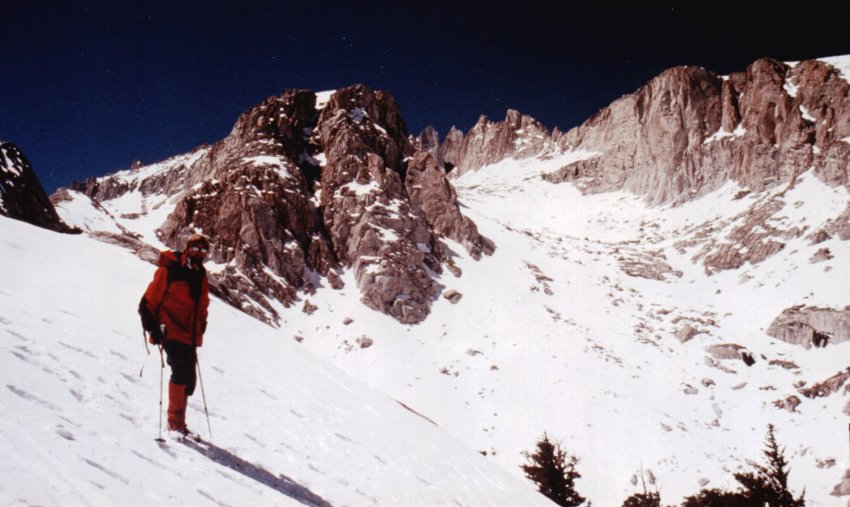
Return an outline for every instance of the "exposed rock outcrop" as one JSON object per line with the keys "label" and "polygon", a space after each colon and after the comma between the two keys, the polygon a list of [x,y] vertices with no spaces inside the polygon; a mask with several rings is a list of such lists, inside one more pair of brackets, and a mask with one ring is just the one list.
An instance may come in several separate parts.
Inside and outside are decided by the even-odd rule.
{"label": "exposed rock outcrop", "polygon": [[836,236],[843,241],[850,240],[850,205],[850,203],[841,215],[826,223],[825,230],[819,231],[814,239],[816,240],[821,239],[827,239],[832,236]]}
{"label": "exposed rock outcrop", "polygon": [[429,125],[416,137],[411,139],[411,142],[416,152],[427,152],[432,154],[438,161],[441,167],[444,165],[440,148],[439,133],[433,128],[435,127]]}
{"label": "exposed rock outcrop", "polygon": [[802,345],[808,348],[813,345],[824,346],[850,340],[850,306],[841,309],[823,308],[798,305],[785,310],[774,320],[766,331],[768,335],[789,343]]}
{"label": "exposed rock outcrop", "polygon": [[444,161],[457,168],[456,175],[460,175],[465,172],[478,169],[486,165],[494,163],[509,157],[520,159],[539,155],[555,146],[550,134],[544,126],[532,117],[522,114],[515,110],[509,109],[504,121],[492,122],[485,116],[481,116],[475,126],[464,136],[454,128],[449,132],[440,150]]}
{"label": "exposed rock outcrop", "polygon": [[850,377],[850,366],[829,378],[810,387],[806,388],[800,389],[800,393],[809,398],[826,397],[838,391]]}
{"label": "exposed rock outcrop", "polygon": [[414,215],[404,192],[403,180],[404,172],[403,159],[412,154],[405,126],[394,99],[384,92],[372,92],[361,85],[336,92],[322,112],[317,128],[327,161],[327,167],[322,171],[320,204],[325,225],[332,239],[335,256],[345,265],[353,268],[365,304],[407,323],[419,322],[427,315],[431,300],[437,295],[437,288],[426,270],[426,266],[439,272],[443,254],[424,218]]}
{"label": "exposed rock outcrop", "polygon": [[464,141],[464,136],[463,132],[453,126],[446,135],[439,148],[439,155],[438,159],[443,163],[447,173],[455,169],[462,157],[461,151]]}
{"label": "exposed rock outcrop", "polygon": [[846,496],[850,495],[850,469],[847,469],[841,482],[835,485],[831,494],[833,496]]}
{"label": "exposed rock outcrop", "polygon": [[30,162],[18,148],[12,143],[0,141],[0,215],[19,220],[44,228],[64,233],[81,232],[68,226],[61,220],[36,175]]}
{"label": "exposed rock outcrop", "polygon": [[742,359],[744,353],[746,353],[746,347],[732,343],[728,343],[724,344],[717,344],[708,346],[705,350],[715,359]]}
{"label": "exposed rock outcrop", "polygon": [[782,210],[784,202],[778,197],[756,204],[732,220],[737,223],[723,241],[709,239],[693,260],[703,260],[705,272],[709,275],[722,270],[738,269],[746,263],[757,264],[785,248],[786,241],[802,236],[806,230],[795,226],[786,231],[770,224],[769,219]]}
{"label": "exposed rock outcrop", "polygon": [[439,153],[436,132],[428,131],[414,143],[409,136],[398,106],[390,94],[357,85],[337,91],[318,109],[313,91],[291,90],[270,98],[240,116],[229,135],[220,142],[152,166],[140,167],[76,185],[95,201],[112,199],[129,192],[178,200],[174,210],[157,232],[161,241],[172,248],[181,248],[187,236],[199,230],[214,238],[210,259],[217,267],[209,272],[214,292],[232,305],[269,323],[279,320],[276,303],[289,307],[299,299],[299,291],[310,294],[323,279],[333,288],[342,288],[341,269],[352,268],[364,303],[409,324],[424,320],[441,287],[431,278],[447,264],[452,272],[460,275],[447,256],[440,238],[451,238],[466,247],[474,258],[493,252],[492,243],[480,236],[474,223],[460,213],[455,193],[436,157]]}
{"label": "exposed rock outcrop", "polygon": [[444,176],[437,159],[430,152],[418,152],[408,163],[405,185],[410,204],[414,211],[424,217],[438,235],[452,239],[463,245],[476,260],[482,255],[491,255],[495,248],[492,242],[481,236],[474,222],[460,213],[455,190]]}
{"label": "exposed rock outcrop", "polygon": [[805,61],[792,66],[770,59],[762,59],[753,63],[747,70],[724,77],[699,67],[680,67],[667,70],[633,94],[622,97],[578,127],[561,136],[558,142],[562,149],[581,149],[602,153],[598,157],[578,162],[561,170],[560,180],[580,181],[583,189],[594,192],[622,188],[644,196],[652,203],[679,203],[712,191],[730,179],[756,192],[779,182],[792,182],[801,171],[811,168],[820,179],[831,185],[847,185],[850,144],[843,141],[850,133],[850,85],[835,68],[821,61]]}

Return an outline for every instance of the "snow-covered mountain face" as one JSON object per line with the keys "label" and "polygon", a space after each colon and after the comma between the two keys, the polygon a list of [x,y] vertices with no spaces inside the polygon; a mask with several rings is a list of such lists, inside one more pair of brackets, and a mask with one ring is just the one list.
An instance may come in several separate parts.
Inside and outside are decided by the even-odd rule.
{"label": "snow-covered mountain face", "polygon": [[[210,326],[199,355],[213,444],[187,445],[170,440],[162,446],[154,441],[160,423],[160,356],[147,357],[134,308],[154,269],[125,251],[82,235],[60,235],[0,216],[0,354],[4,385],[0,392],[0,505],[194,506],[253,505],[309,506],[350,505],[552,505],[531,487],[507,473],[430,422],[303,349],[294,341],[281,339],[280,332],[217,300],[212,300]],[[187,422],[209,440],[201,392],[190,398]]]}
{"label": "snow-covered mountain face", "polygon": [[[497,125],[484,120],[466,135],[454,130],[438,148],[433,135],[422,135],[415,143],[402,138],[397,106],[355,88],[339,94],[285,94],[243,116],[226,141],[164,162],[89,182],[82,193],[69,190],[59,208],[63,219],[150,257],[147,246],[175,246],[182,233],[200,224],[218,243],[210,270],[221,284],[220,298],[276,325],[265,332],[327,358],[347,373],[415,409],[464,444],[518,477],[522,456],[545,431],[580,457],[578,490],[596,505],[618,505],[637,489],[630,480],[641,468],[651,470],[665,505],[707,487],[733,488],[732,474],[759,456],[767,423],[772,422],[792,464],[790,484],[813,505],[834,505],[833,489],[849,466],[847,451],[850,304],[850,220],[846,150],[848,127],[846,57],[789,65],[759,60],[745,73],[724,78],[699,69],[672,69],[568,133],[551,133],[516,112]],[[241,125],[267,125],[269,117],[293,125],[244,145],[277,151],[244,152]],[[312,106],[319,116],[314,127],[297,119]],[[439,171],[442,162],[456,166],[450,185]],[[229,327],[219,339],[241,339],[246,332]],[[393,301],[369,296],[376,283]],[[422,297],[429,313],[406,302]],[[261,227],[269,222],[288,224],[280,230]],[[308,245],[286,238],[312,237]],[[256,281],[266,276],[282,287]]]}

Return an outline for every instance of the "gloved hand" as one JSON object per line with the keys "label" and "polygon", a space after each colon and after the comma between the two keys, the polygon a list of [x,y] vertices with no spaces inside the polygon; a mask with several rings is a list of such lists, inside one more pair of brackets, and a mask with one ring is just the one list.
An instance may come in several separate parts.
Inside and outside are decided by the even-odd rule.
{"label": "gloved hand", "polygon": [[160,326],[156,326],[150,331],[149,340],[150,344],[159,345],[163,343],[166,332],[166,327],[164,324]]}

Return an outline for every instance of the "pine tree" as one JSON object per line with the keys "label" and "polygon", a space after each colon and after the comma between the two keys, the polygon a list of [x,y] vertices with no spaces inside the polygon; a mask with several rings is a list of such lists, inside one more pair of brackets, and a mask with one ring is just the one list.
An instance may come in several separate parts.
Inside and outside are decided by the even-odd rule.
{"label": "pine tree", "polygon": [[754,464],[755,472],[738,473],[734,474],[735,479],[742,485],[744,494],[749,498],[760,505],[769,504],[770,506],[801,507],[805,505],[803,492],[796,500],[788,489],[788,463],[784,456],[784,450],[777,444],[773,425],[769,423],[763,453],[766,459],[766,465]]}
{"label": "pine tree", "polygon": [[657,492],[646,492],[642,493],[637,493],[627,498],[621,507],[660,507],[661,504],[660,499],[660,494]]}
{"label": "pine tree", "polygon": [[529,463],[520,466],[527,477],[538,485],[539,491],[554,502],[563,507],[575,507],[581,505],[586,499],[575,491],[574,480],[581,477],[576,468],[579,459],[573,455],[567,455],[558,442],[552,443],[545,432],[543,438],[537,442],[537,449],[534,453],[522,452]]}
{"label": "pine tree", "polygon": [[682,507],[753,507],[753,503],[743,494],[739,492],[730,492],[715,488],[711,489],[703,489],[696,495],[685,498]]}
{"label": "pine tree", "polygon": [[776,440],[773,425],[769,423],[763,453],[766,459],[766,464],[753,464],[754,471],[734,474],[735,479],[741,484],[742,488],[734,492],[729,492],[716,489],[704,489],[697,495],[686,498],[683,507],[763,507],[767,505],[771,507],[805,507],[804,492],[796,499],[788,489],[788,463],[784,456],[784,450],[780,448]]}

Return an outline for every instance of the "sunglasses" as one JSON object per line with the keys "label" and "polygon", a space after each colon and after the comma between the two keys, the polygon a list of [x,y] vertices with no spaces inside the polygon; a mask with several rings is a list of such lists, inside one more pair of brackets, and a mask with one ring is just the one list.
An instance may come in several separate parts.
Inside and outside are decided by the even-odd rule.
{"label": "sunglasses", "polygon": [[208,252],[208,248],[205,247],[193,246],[189,249],[193,252],[197,252],[206,254]]}

